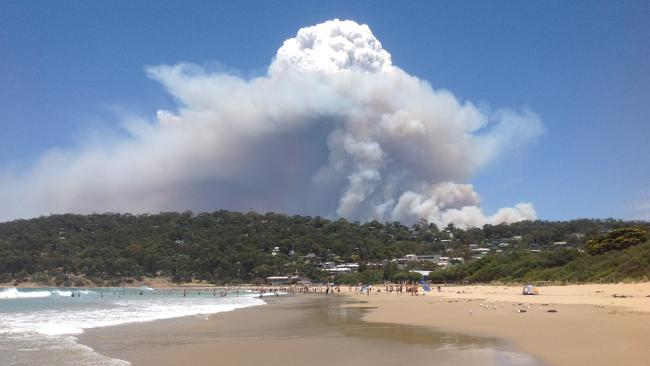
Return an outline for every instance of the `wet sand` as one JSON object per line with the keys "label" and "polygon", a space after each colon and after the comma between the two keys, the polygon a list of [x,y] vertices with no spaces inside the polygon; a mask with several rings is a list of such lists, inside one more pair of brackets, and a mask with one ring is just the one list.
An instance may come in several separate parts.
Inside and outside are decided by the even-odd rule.
{"label": "wet sand", "polygon": [[400,363],[410,365],[540,365],[541,363],[526,355],[515,352],[509,344],[495,338],[464,335],[459,333],[438,331],[430,327],[370,322],[361,319],[368,310],[364,304],[343,296],[311,295],[268,299],[269,304],[208,316],[191,317],[91,330],[79,337],[79,342],[88,345],[101,354],[131,362],[133,366],[198,365],[374,365],[395,365]]}

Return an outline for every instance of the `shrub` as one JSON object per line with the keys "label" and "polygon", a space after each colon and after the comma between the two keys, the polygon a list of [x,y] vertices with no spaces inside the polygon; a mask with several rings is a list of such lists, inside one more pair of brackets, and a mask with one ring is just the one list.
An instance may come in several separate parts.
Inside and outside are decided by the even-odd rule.
{"label": "shrub", "polygon": [[393,281],[397,283],[403,282],[409,280],[409,273],[407,272],[402,272],[395,274],[393,277]]}
{"label": "shrub", "polygon": [[6,283],[12,281],[13,278],[12,277],[9,273],[0,273],[0,283]]}
{"label": "shrub", "polygon": [[50,279],[49,275],[45,272],[38,272],[29,277],[32,282],[33,282],[44,285],[48,285],[50,281]]}
{"label": "shrub", "polygon": [[588,252],[593,255],[604,253],[613,250],[622,250],[639,244],[647,240],[647,233],[642,228],[624,228],[611,231],[607,234],[596,239],[589,240],[586,246]]}
{"label": "shrub", "polygon": [[79,278],[75,278],[73,282],[75,287],[82,287],[86,285],[85,281],[82,280],[84,279]]}

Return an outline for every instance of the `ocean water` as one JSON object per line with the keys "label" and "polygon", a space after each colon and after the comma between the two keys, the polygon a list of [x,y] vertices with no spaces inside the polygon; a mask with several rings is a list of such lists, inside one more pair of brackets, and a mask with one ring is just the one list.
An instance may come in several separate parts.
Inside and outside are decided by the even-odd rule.
{"label": "ocean water", "polygon": [[86,329],[204,314],[211,314],[264,304],[257,293],[249,292],[228,292],[226,297],[221,297],[218,290],[186,290],[156,290],[149,288],[132,288],[60,289],[50,288],[30,289],[0,288],[0,365],[15,366],[30,365],[56,365],[121,366],[130,365],[126,361],[108,358],[77,342],[75,335],[83,333]]}

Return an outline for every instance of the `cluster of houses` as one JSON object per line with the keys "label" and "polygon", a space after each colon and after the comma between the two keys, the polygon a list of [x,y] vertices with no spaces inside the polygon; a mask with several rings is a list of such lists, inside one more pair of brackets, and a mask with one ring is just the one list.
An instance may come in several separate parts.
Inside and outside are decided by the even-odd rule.
{"label": "cluster of houses", "polygon": [[[429,262],[435,263],[440,268],[447,268],[456,264],[464,262],[464,259],[460,257],[447,257],[436,254],[422,255],[408,254],[402,258],[396,258],[388,261],[373,263],[366,263],[366,269],[381,269],[386,265],[394,262],[399,270],[405,270],[414,263]],[[316,267],[333,275],[344,273],[351,273],[359,271],[359,263],[338,263],[329,262],[315,262]],[[275,286],[286,285],[293,282],[300,282],[299,276],[271,276],[266,278],[268,283]],[[409,272],[416,272],[421,274],[425,280],[428,277],[430,270],[409,270]],[[302,258],[310,259],[315,259],[316,257],[313,253]]]}
{"label": "cluster of houses", "polygon": [[[471,251],[473,259],[480,259],[490,252],[501,253],[508,249],[517,247],[518,242],[522,240],[522,236],[513,236],[512,238],[502,239],[486,243],[481,245],[477,244],[469,244],[469,250]],[[549,244],[544,245],[536,243],[529,244],[529,245],[527,250],[532,253],[540,253],[544,250],[541,248],[554,247],[563,247],[572,245],[566,241],[556,241]],[[583,238],[585,234],[575,233],[570,236],[577,238]]]}
{"label": "cluster of houses", "polygon": [[444,256],[437,254],[415,255],[417,254],[407,254],[404,258],[391,260],[391,262],[397,263],[399,269],[404,269],[408,266],[413,262],[431,262],[436,264],[440,268],[444,269],[450,266],[465,262],[464,258],[460,257],[452,257]]}
{"label": "cluster of houses", "polygon": [[[451,257],[456,250],[449,248],[445,251],[451,256],[446,256],[439,254],[408,254],[401,258],[396,258],[382,262],[370,263],[365,264],[366,269],[382,269],[387,265],[393,263],[397,265],[398,270],[408,270],[422,274],[425,279],[431,270],[426,270],[412,269],[417,268],[419,263],[428,262],[434,263],[438,268],[443,269],[465,262],[465,259],[461,257]],[[472,259],[478,259],[482,258],[489,253],[501,253],[510,249],[517,247],[518,243],[522,240],[522,236],[514,236],[511,238],[506,238],[488,242],[483,244],[469,244],[468,248],[472,255]],[[318,268],[333,275],[358,272],[360,267],[359,263],[344,263],[328,261],[321,261],[314,253],[299,257],[307,263],[311,263]],[[544,247],[561,247],[571,245],[566,241],[557,241],[546,245],[530,244],[527,250],[533,253],[540,253]],[[269,283],[282,284],[288,283],[293,278],[282,276],[276,276],[267,278]],[[280,247],[273,247],[271,254],[275,257],[280,251]],[[448,245],[451,244],[451,240],[440,240]],[[572,234],[578,238],[583,237],[583,234]],[[295,253],[292,249],[288,255],[293,256]]]}
{"label": "cluster of houses", "polygon": [[[460,257],[448,257],[437,254],[418,255],[414,254],[408,254],[402,258],[397,258],[381,262],[371,263],[366,263],[366,269],[381,269],[389,263],[395,263],[400,271],[405,269],[415,262],[430,262],[435,263],[438,267],[443,269],[456,264],[464,262],[464,259]],[[315,264],[319,269],[333,274],[358,272],[359,268],[359,263],[344,263],[338,264],[335,262],[319,262]]]}

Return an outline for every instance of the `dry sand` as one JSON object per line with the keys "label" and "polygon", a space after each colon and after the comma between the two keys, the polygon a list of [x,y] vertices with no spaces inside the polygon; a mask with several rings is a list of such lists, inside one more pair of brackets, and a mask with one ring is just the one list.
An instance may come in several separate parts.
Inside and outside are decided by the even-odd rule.
{"label": "dry sand", "polygon": [[464,286],[442,287],[442,292],[438,293],[434,287],[430,295],[441,296],[448,298],[463,299],[488,299],[492,301],[509,302],[520,302],[524,299],[527,303],[536,304],[548,303],[561,304],[576,304],[624,307],[629,310],[644,312],[650,312],[650,282],[645,283],[621,284],[598,284],[537,287],[540,291],[540,296],[521,296],[522,287],[516,286]]}
{"label": "dry sand", "polygon": [[523,296],[520,287],[490,286],[443,287],[440,293],[434,288],[425,296],[410,296],[405,294],[351,295],[355,298],[368,301],[368,306],[376,307],[363,318],[372,322],[433,326],[438,329],[476,335],[497,337],[508,340],[518,349],[535,356],[551,365],[650,365],[650,283],[630,284],[541,287],[539,296]]}

